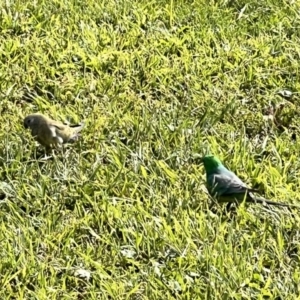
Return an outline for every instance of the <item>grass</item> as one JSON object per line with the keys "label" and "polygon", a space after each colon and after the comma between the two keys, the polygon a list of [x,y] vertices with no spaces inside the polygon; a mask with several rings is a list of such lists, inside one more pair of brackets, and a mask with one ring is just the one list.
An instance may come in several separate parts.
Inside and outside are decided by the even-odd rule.
{"label": "grass", "polygon": [[[286,299],[296,299],[300,293],[299,242],[299,212],[282,208],[242,205],[234,216],[225,214],[221,206],[209,211],[211,201],[206,192],[204,167],[189,159],[194,154],[214,153],[251,186],[259,188],[267,198],[290,203],[299,203],[299,93],[300,88],[299,57],[299,3],[295,1],[268,0],[264,1],[143,1],[63,1],[9,1],[1,5],[0,67],[1,81],[0,108],[1,112],[0,153],[2,199],[0,203],[0,269],[0,299]],[[42,151],[22,125],[23,117],[34,112],[41,112],[58,120],[76,122],[83,120],[87,123],[82,139],[56,155],[52,160],[40,160],[36,154]],[[284,100],[277,91],[290,90],[294,96]]]}

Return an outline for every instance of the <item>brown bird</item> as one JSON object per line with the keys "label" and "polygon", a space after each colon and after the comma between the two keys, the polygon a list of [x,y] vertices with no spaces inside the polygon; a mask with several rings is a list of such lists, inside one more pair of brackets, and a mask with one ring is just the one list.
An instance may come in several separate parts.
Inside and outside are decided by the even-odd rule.
{"label": "brown bird", "polygon": [[79,136],[79,132],[83,129],[85,123],[73,125],[66,125],[60,122],[51,119],[41,114],[35,113],[37,114],[31,114],[25,117],[23,124],[26,129],[30,127],[32,136],[42,145],[47,149],[51,149],[51,148],[59,146],[66,143],[71,143],[77,140]]}

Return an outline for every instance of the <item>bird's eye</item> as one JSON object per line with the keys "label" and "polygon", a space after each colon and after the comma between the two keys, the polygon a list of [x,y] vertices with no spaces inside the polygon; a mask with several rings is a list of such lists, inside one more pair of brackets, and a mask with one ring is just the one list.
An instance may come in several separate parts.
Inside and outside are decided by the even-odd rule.
{"label": "bird's eye", "polygon": [[29,118],[25,120],[24,123],[25,128],[28,128],[30,124],[31,124],[33,120],[30,118]]}

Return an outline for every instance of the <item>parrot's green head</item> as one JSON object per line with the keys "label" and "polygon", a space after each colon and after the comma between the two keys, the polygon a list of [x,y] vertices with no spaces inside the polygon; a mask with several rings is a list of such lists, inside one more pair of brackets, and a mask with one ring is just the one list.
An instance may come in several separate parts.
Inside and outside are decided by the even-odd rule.
{"label": "parrot's green head", "polygon": [[211,173],[212,172],[217,168],[221,166],[222,166],[222,164],[220,160],[216,157],[212,155],[207,155],[201,158],[202,163],[203,161],[204,167],[207,173]]}

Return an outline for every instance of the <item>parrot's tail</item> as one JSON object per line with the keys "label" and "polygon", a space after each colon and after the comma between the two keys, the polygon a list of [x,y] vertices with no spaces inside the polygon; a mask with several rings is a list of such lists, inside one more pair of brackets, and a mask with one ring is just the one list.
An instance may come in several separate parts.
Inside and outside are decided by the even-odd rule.
{"label": "parrot's tail", "polygon": [[84,128],[85,124],[86,123],[80,123],[82,124],[70,125],[69,126],[69,127],[74,129],[74,133],[73,134],[68,141],[68,143],[72,143],[78,140],[80,137],[81,136],[80,131]]}
{"label": "parrot's tail", "polygon": [[295,205],[287,203],[279,202],[268,200],[264,198],[260,197],[252,197],[253,202],[256,203],[266,204],[279,206],[288,207],[292,207],[299,208],[300,210],[300,206]]}
{"label": "parrot's tail", "polygon": [[84,128],[85,124],[86,123],[79,123],[81,124],[69,125],[70,128],[74,128],[74,129],[76,132],[77,134],[79,132]]}

